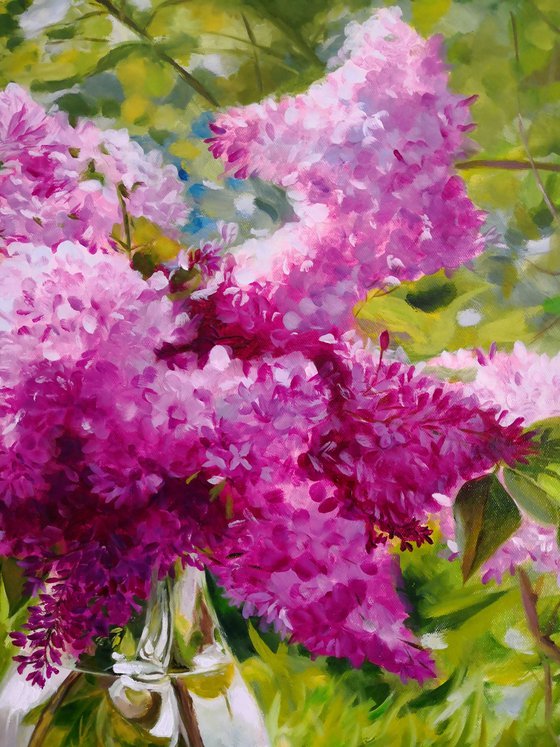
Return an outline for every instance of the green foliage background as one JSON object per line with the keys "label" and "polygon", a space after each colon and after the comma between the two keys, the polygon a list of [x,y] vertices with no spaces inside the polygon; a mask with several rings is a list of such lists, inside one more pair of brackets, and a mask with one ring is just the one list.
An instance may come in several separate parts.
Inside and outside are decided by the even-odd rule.
{"label": "green foliage background", "polygon": [[[0,86],[13,80],[31,89],[35,96],[68,112],[71,117],[97,117],[102,126],[125,127],[146,147],[159,147],[182,171],[193,211],[183,239],[187,246],[212,232],[218,219],[237,221],[244,235],[279,224],[289,210],[281,192],[256,180],[221,179],[221,166],[210,157],[203,142],[213,109],[258,100],[264,95],[298,91],[323,74],[326,60],[339,44],[344,27],[352,18],[365,19],[379,3],[359,0],[89,0],[42,2],[43,16],[29,0],[0,0]],[[472,199],[489,213],[488,224],[499,238],[482,257],[449,277],[438,275],[400,286],[390,294],[373,293],[357,312],[363,329],[374,336],[385,328],[413,361],[458,348],[496,344],[507,349],[517,340],[552,354],[560,348],[560,8],[556,0],[410,0],[399,3],[406,18],[423,34],[443,33],[455,91],[479,95],[474,107],[473,168],[462,168]],[[464,584],[459,563],[449,563],[439,543],[403,556],[404,591],[411,601],[411,625],[424,643],[434,648],[439,678],[422,689],[367,666],[358,671],[337,660],[311,660],[305,652],[257,632],[213,590],[224,626],[264,711],[274,747],[333,747],[439,745],[443,747],[557,745],[560,731],[560,668],[545,652],[526,621],[518,580],[482,585],[476,574]],[[6,632],[21,623],[17,572],[6,560],[0,590],[0,670],[5,674],[12,653]],[[557,579],[532,576],[541,630],[553,641],[559,632]],[[165,251],[155,240],[145,260],[154,261]]]}

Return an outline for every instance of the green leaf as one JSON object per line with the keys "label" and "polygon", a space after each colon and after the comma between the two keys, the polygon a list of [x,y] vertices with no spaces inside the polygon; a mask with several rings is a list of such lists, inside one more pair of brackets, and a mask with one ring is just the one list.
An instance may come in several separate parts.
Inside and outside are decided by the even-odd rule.
{"label": "green leaf", "polygon": [[456,670],[450,678],[435,688],[422,692],[419,696],[408,702],[406,707],[411,708],[415,710],[438,704],[445,700],[453,688],[459,678]]}
{"label": "green leaf", "polygon": [[459,543],[462,547],[462,572],[464,581],[468,580],[473,574],[515,531],[520,526],[521,516],[517,507],[495,475],[487,475],[464,484],[458,494],[454,509],[458,530]]}
{"label": "green leaf", "polygon": [[556,315],[560,316],[560,296],[556,296],[554,297],[545,299],[543,303],[543,307],[544,311],[548,314]]}
{"label": "green leaf", "polygon": [[16,561],[10,558],[2,558],[0,566],[4,587],[9,606],[9,616],[12,617],[25,605],[29,598],[24,592],[26,580],[23,571]]}
{"label": "green leaf", "polygon": [[519,470],[507,468],[504,471],[504,480],[509,491],[518,505],[537,520],[545,524],[557,524],[560,517],[560,504],[533,479]]}
{"label": "green leaf", "polygon": [[137,51],[146,54],[151,54],[151,48],[145,42],[135,41],[131,41],[120,44],[114,47],[99,59],[92,74],[98,74],[113,69],[117,63],[129,56],[133,52]]}
{"label": "green leaf", "polygon": [[404,300],[411,306],[424,312],[429,313],[448,306],[457,297],[457,287],[451,282],[447,281],[442,283],[434,284],[423,287],[419,283],[416,289],[408,292]]}

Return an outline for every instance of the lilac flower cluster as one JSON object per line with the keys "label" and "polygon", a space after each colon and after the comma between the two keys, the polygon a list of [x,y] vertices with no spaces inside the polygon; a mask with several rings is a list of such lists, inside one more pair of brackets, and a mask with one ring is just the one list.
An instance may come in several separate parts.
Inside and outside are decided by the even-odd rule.
{"label": "lilac flower cluster", "polygon": [[126,131],[101,130],[90,122],[81,122],[73,128],[62,113],[49,115],[17,84],[10,84],[0,95],[0,253],[6,253],[13,242],[34,242],[56,248],[63,240],[77,241],[90,250],[110,250],[115,246],[110,238],[113,227],[122,223],[122,200],[130,216],[143,216],[156,224],[169,235],[174,236],[187,217],[187,207],[182,197],[182,185],[173,166],[164,166],[159,152],[144,153],[141,147],[130,139]]}
{"label": "lilac flower cluster", "polygon": [[238,249],[237,284],[244,285],[265,278],[279,283],[266,289],[276,295],[288,328],[329,327],[335,322],[346,326],[351,305],[369,288],[457,267],[484,249],[480,229],[484,216],[468,199],[463,181],[453,172],[453,164],[469,147],[464,135],[472,128],[469,109],[471,101],[450,93],[437,37],[426,41],[400,19],[400,10],[381,10],[363,25],[350,24],[345,45],[332,63],[333,71],[302,94],[236,108],[219,115],[211,127],[215,136],[209,139],[211,153],[224,161],[227,171],[239,179],[255,175],[285,188],[298,220],[286,224],[268,239],[251,239]]}
{"label": "lilac flower cluster", "polygon": [[397,558],[380,546],[368,552],[365,547],[367,537],[364,523],[345,519],[335,513],[323,514],[302,490],[286,486],[286,499],[268,502],[257,517],[238,522],[221,548],[211,568],[236,604],[242,605],[245,616],[259,616],[265,624],[272,624],[278,632],[292,640],[303,644],[315,654],[348,658],[355,667],[368,660],[402,676],[422,681],[434,675],[434,668],[428,652],[421,649],[405,623],[407,610],[396,590],[401,584]]}
{"label": "lilac flower cluster", "polygon": [[[419,544],[429,536],[423,523],[432,507],[430,491],[456,486],[502,459],[509,461],[524,452],[518,423],[502,426],[493,409],[481,409],[475,399],[444,388],[399,363],[385,364],[352,340],[329,341],[304,336],[305,351],[296,350],[290,337],[283,350],[273,344],[238,356],[236,346],[215,338],[203,358],[199,352],[199,321],[166,297],[167,279],[159,272],[146,283],[121,255],[89,254],[79,245],[65,243],[53,254],[48,247],[18,246],[14,256],[3,261],[0,342],[0,406],[3,551],[20,558],[42,592],[40,605],[32,610],[21,667],[31,664],[38,683],[58,665],[61,649],[78,653],[129,615],[136,599],[146,597],[152,565],[166,572],[178,556],[200,563],[209,557],[236,600],[245,595],[250,606],[261,596],[314,652],[348,655],[355,641],[354,661],[366,657],[406,676],[425,677],[428,658],[411,646],[395,655],[390,630],[403,628],[404,607],[390,603],[395,565],[384,546],[388,536]],[[300,572],[310,574],[314,562],[332,582],[332,596],[310,596],[307,612],[290,592],[276,597],[284,566],[254,575],[252,565],[268,568],[266,557],[281,518],[293,516],[293,532],[312,531]],[[319,633],[315,619],[324,603],[340,604],[353,601],[332,639]],[[361,537],[361,545],[322,557],[338,522],[341,546],[347,536]],[[371,643],[371,620],[378,605],[388,609],[376,619],[378,648]],[[189,330],[192,343],[179,348],[175,339]],[[372,594],[382,578],[387,600]],[[373,586],[364,597],[356,594],[371,577]],[[210,500],[212,486],[218,489],[219,500]],[[294,546],[285,546],[286,557],[297,552]],[[388,629],[384,622],[392,609],[394,617]]]}
{"label": "lilac flower cluster", "polygon": [[[101,132],[86,122],[71,128],[62,116],[48,117],[18,89],[10,86],[1,101],[8,115],[0,127],[3,238],[6,248],[0,280],[0,551],[18,558],[39,595],[24,633],[15,634],[21,668],[39,685],[59,667],[64,651],[78,656],[114,626],[125,623],[138,601],[146,598],[153,567],[164,575],[176,560],[210,566],[234,600],[316,654],[346,656],[357,665],[366,658],[404,677],[424,680],[434,667],[406,625],[406,609],[398,594],[398,552],[430,540],[427,518],[438,507],[433,493],[452,492],[498,463],[522,459],[529,446],[518,419],[506,420],[491,399],[482,405],[473,392],[438,382],[389,357],[387,334],[376,350],[345,331],[356,299],[370,284],[453,266],[480,251],[479,216],[450,168],[468,125],[468,107],[450,94],[434,42],[424,42],[392,13],[381,12],[372,22],[351,30],[342,66],[299,98],[257,106],[250,132],[225,124],[247,116],[247,110],[220,118],[214,150],[223,147],[231,162],[257,163],[263,176],[289,187],[300,207],[298,224],[274,234],[271,262],[259,269],[251,244],[220,259],[219,248],[235,239],[232,226],[220,226],[221,239],[179,256],[176,267],[143,280],[122,253],[86,251],[115,248],[108,237],[119,218],[119,184],[130,215],[144,215],[169,230],[183,216],[173,175],[150,156],[146,161],[123,133]],[[32,214],[18,211],[11,190],[27,195]],[[381,91],[380,75],[392,83]]]}
{"label": "lilac flower cluster", "polygon": [[[503,409],[505,422],[513,423],[521,417],[528,427],[537,422],[560,416],[560,353],[553,357],[528,350],[522,343],[516,342],[511,353],[491,349],[487,355],[482,351],[459,350],[453,353],[445,352],[430,362],[430,366],[439,366],[446,370],[461,370],[470,380],[460,386],[462,392],[471,392],[485,407],[493,403]],[[518,565],[530,562],[537,571],[555,573],[560,584],[560,548],[558,544],[557,528],[553,526],[542,526],[529,516],[523,515],[522,525],[482,566],[481,572],[484,583],[492,579],[500,583],[506,574],[514,574]],[[453,554],[457,551],[453,516],[450,508],[440,511],[441,525]]]}

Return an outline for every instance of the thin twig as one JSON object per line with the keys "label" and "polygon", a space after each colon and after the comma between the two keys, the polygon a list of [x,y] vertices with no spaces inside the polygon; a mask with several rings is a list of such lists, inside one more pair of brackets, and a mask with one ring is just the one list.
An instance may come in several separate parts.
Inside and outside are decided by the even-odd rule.
{"label": "thin twig", "polygon": [[119,203],[121,210],[126,242],[126,250],[129,255],[132,251],[132,243],[130,221],[129,213],[128,212],[124,195],[120,184],[117,188],[117,194]]}
{"label": "thin twig", "polygon": [[547,171],[560,173],[560,164],[554,164],[545,162],[537,161],[506,159],[479,159],[475,160],[463,161],[455,163],[455,168],[462,170],[468,170],[486,168],[504,170],[531,170],[535,169],[543,171]]}
{"label": "thin twig", "polygon": [[526,262],[535,269],[540,272],[544,274],[548,275],[552,277],[560,277],[560,271],[555,271],[544,268],[540,266],[531,260],[527,259],[526,258]]}
{"label": "thin twig", "polygon": [[549,27],[553,31],[560,34],[560,27],[553,23],[547,15],[540,9],[536,3],[530,0],[530,4],[538,14]]}
{"label": "thin twig", "polygon": [[534,336],[531,340],[531,344],[533,344],[541,337],[560,322],[560,318],[558,317],[554,319],[550,323],[543,328],[536,334]]}
{"label": "thin twig", "polygon": [[74,671],[66,678],[47,704],[41,714],[29,742],[28,747],[41,747],[44,745],[46,736],[52,724],[54,715],[79,680],[84,676],[82,672]]}
{"label": "thin twig", "polygon": [[259,59],[257,50],[256,39],[252,29],[245,14],[243,12],[241,16],[250,41],[252,46],[253,55],[258,89],[261,96],[262,96],[264,91],[263,82]]}
{"label": "thin twig", "polygon": [[112,0],[92,0],[105,8],[108,13],[119,21],[130,30],[138,36],[150,44],[154,52],[159,59],[172,67],[183,80],[195,91],[214,107],[220,106],[212,93],[196,78],[174,59],[155,41],[153,37],[132,18],[115,6]]}
{"label": "thin twig", "polygon": [[311,62],[324,68],[324,63],[318,56],[315,51],[304,38],[300,31],[295,28],[282,19],[279,18],[266,8],[266,0],[263,2],[256,3],[255,11],[260,15],[267,20],[288,38],[292,41],[295,47]]}

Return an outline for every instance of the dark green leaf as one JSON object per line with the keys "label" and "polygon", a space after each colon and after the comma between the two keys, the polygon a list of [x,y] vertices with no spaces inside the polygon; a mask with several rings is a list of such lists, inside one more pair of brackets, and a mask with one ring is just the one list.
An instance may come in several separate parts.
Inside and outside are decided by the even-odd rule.
{"label": "dark green leaf", "polygon": [[78,75],[74,75],[66,78],[54,80],[39,80],[37,79],[32,81],[30,86],[32,92],[56,92],[73,87],[75,85],[81,82],[82,76]]}
{"label": "dark green leaf", "polygon": [[[469,619],[501,599],[501,598],[509,592],[500,590],[494,592],[481,594],[476,596],[476,601],[467,604],[461,608],[449,613],[438,615],[431,616],[431,624],[426,626],[426,630],[435,632],[443,630],[453,630],[458,628]],[[429,610],[425,614],[428,619],[430,619]]]}
{"label": "dark green leaf", "polygon": [[507,467],[504,471],[504,480],[509,491],[519,506],[536,519],[545,524],[557,524],[560,517],[560,503],[554,499],[551,495],[538,485],[536,481],[518,469],[514,470]]}
{"label": "dark green leaf", "polygon": [[17,20],[10,15],[2,13],[0,16],[0,36],[8,36],[13,33],[18,29],[18,25]]}
{"label": "dark green leaf", "polygon": [[411,701],[405,706],[414,710],[438,704],[445,700],[448,695],[452,690],[458,678],[458,673],[454,672],[450,678],[435,688],[426,691],[422,693]]}
{"label": "dark green leaf", "polygon": [[5,590],[9,605],[9,616],[12,617],[25,605],[29,598],[25,593],[25,586],[26,580],[23,571],[16,561],[10,558],[2,558],[0,567]]}
{"label": "dark green leaf", "polygon": [[428,313],[447,306],[456,298],[457,294],[456,286],[451,282],[447,282],[427,288],[411,291],[407,294],[405,299],[408,304],[421,311]]}
{"label": "dark green leaf", "polygon": [[75,35],[77,30],[75,26],[71,25],[66,26],[53,28],[47,31],[47,38],[54,40],[63,40],[72,39]]}
{"label": "dark green leaf", "polygon": [[67,93],[58,98],[56,102],[60,109],[68,113],[71,122],[79,117],[90,117],[97,114],[97,103],[94,99],[87,97],[80,93]]}
{"label": "dark green leaf", "polygon": [[260,198],[255,198],[255,206],[264,212],[274,221],[278,220],[278,214],[275,208],[269,203],[265,201]]}
{"label": "dark green leaf", "polygon": [[517,507],[495,475],[487,475],[464,484],[459,492],[455,504],[454,511],[457,524],[459,541],[462,546],[462,573],[465,581],[511,536],[520,525],[522,518]]}

